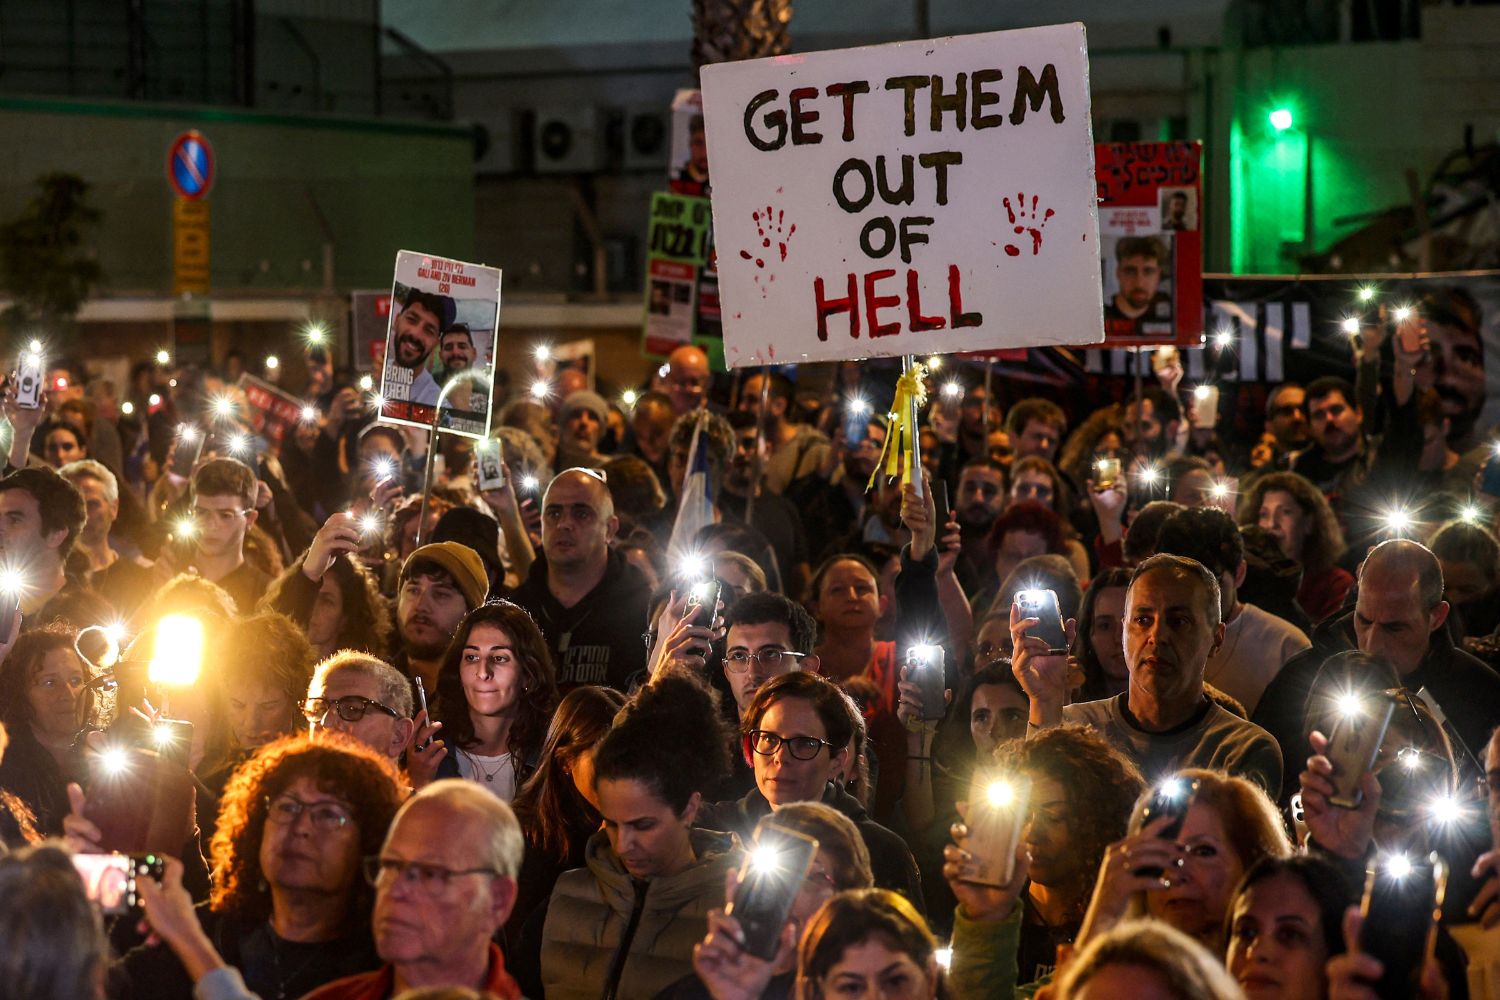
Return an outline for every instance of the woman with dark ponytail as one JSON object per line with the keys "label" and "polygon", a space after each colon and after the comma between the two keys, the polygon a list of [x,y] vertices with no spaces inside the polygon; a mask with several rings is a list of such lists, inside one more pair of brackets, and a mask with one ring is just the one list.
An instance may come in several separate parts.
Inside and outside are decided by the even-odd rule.
{"label": "woman with dark ponytail", "polygon": [[621,711],[595,753],[593,781],[604,827],[587,842],[584,867],[561,875],[547,906],[528,921],[528,932],[540,926],[540,979],[522,985],[527,995],[546,995],[549,1000],[649,998],[691,971],[692,949],[706,934],[708,910],[723,906],[727,871],[739,865],[740,855],[728,834],[692,829],[705,793],[714,789],[729,771],[730,737],[713,693],[691,677],[674,674],[661,677],[638,693]]}

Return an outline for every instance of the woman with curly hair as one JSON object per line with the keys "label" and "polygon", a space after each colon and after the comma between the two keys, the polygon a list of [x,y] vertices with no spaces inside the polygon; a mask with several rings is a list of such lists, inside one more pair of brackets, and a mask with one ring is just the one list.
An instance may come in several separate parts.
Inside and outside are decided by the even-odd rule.
{"label": "woman with curly hair", "polygon": [[462,620],[446,653],[437,677],[433,717],[444,738],[410,755],[408,767],[414,786],[419,787],[436,778],[459,777],[475,782],[507,803],[534,769],[558,698],[555,671],[547,644],[528,611],[507,600],[495,600],[475,608]]}
{"label": "woman with curly hair", "polygon": [[[383,659],[389,650],[392,627],[390,611],[380,592],[379,581],[355,556],[336,557],[343,551],[350,551],[362,541],[360,530],[341,515],[334,515],[322,526],[308,550],[270,583],[259,604],[259,610],[282,612],[298,624],[304,631],[320,660],[342,649],[354,649]],[[349,545],[349,549],[329,553],[328,545]]]}
{"label": "woman with curly hair", "polygon": [[1343,533],[1326,498],[1311,481],[1293,472],[1275,472],[1256,478],[1245,492],[1239,504],[1237,521],[1242,525],[1257,524],[1275,538],[1284,555],[1299,562],[1304,570],[1296,600],[1315,625],[1337,612],[1354,584],[1354,576],[1336,564],[1346,551]]}
{"label": "woman with curly hair", "polygon": [[640,691],[617,716],[594,756],[593,783],[605,827],[587,841],[585,867],[563,874],[546,905],[528,920],[527,939],[540,923],[540,948],[523,948],[523,957],[540,956],[540,977],[530,983],[516,972],[526,995],[561,1000],[607,997],[651,997],[691,972],[692,951],[706,933],[708,911],[723,904],[727,872],[742,860],[730,834],[692,829],[705,797],[727,774],[732,740],[714,694],[693,678],[673,671]]}
{"label": "woman with curly hair", "polygon": [[1092,729],[1081,726],[1059,726],[1001,744],[993,756],[999,770],[1023,775],[1030,781],[1032,814],[1021,839],[1031,857],[1029,883],[1022,897],[1022,918],[1018,959],[1021,983],[1033,982],[1055,965],[1058,946],[1073,941],[1078,934],[1103,854],[1112,841],[1124,836],[1134,803],[1146,783],[1134,764]]}
{"label": "woman with curly hair", "polygon": [[[406,790],[398,773],[386,757],[340,734],[326,733],[315,739],[305,736],[287,737],[264,746],[235,772],[221,798],[218,827],[210,847],[214,882],[209,901],[198,908],[200,923],[216,951],[241,973],[249,989],[265,999],[300,997],[326,982],[379,967],[369,924],[374,892],[361,875],[361,858],[377,854]],[[148,944],[130,952],[120,963],[121,999],[190,1000],[194,992],[188,974],[168,948]]]}
{"label": "woman with curly hair", "polygon": [[74,650],[75,630],[60,622],[20,634],[0,667],[0,722],[9,733],[10,743],[0,764],[0,789],[16,798],[33,816],[36,829],[44,836],[61,834],[63,818],[70,812],[66,783],[78,779],[84,769],[80,733],[90,724],[95,708],[90,667]]}

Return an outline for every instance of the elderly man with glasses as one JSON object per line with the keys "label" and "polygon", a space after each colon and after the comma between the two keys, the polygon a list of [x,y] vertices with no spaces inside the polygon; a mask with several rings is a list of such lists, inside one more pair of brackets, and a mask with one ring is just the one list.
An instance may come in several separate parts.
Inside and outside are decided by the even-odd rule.
{"label": "elderly man with glasses", "polygon": [[313,730],[340,731],[396,763],[410,742],[414,729],[411,687],[407,679],[391,665],[373,656],[353,650],[344,650],[319,662],[301,707]]}
{"label": "elderly man with glasses", "polygon": [[366,873],[376,887],[373,928],[377,952],[386,964],[375,971],[333,982],[309,994],[306,1000],[378,1000],[411,989],[469,988],[507,1000],[519,1000],[521,993],[492,938],[504,924],[515,901],[523,841],[518,822],[508,806],[471,783],[458,779],[437,780],[408,800],[397,813],[378,856],[366,860]]}

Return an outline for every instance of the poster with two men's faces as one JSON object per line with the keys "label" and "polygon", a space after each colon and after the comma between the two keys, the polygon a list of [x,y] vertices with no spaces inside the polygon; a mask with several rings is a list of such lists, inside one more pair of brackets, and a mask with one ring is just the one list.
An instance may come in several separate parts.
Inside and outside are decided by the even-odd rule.
{"label": "poster with two men's faces", "polygon": [[381,381],[381,421],[431,427],[436,412],[441,430],[479,438],[488,436],[491,392],[497,346],[501,274],[499,269],[408,251],[399,251],[396,263]]}

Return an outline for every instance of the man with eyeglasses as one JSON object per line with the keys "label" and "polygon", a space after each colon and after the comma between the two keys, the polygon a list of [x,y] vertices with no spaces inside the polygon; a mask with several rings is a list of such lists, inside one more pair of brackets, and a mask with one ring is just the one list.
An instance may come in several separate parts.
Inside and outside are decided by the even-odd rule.
{"label": "man with eyeglasses", "polygon": [[259,515],[255,507],[257,480],[255,473],[245,464],[230,458],[216,458],[202,464],[193,475],[189,512],[192,520],[191,553],[187,561],[203,577],[229,592],[241,614],[251,614],[270,581],[270,577],[244,559],[244,538]]}
{"label": "man with eyeglasses", "polygon": [[468,781],[445,778],[421,790],[399,809],[378,856],[366,860],[366,873],[376,888],[373,925],[377,953],[386,964],[374,971],[336,981],[310,993],[304,1000],[383,1000],[411,989],[469,988],[507,1000],[519,1000],[522,992],[505,968],[504,956],[491,939],[504,924],[516,900],[516,880],[524,845],[518,822],[508,806]]}
{"label": "man with eyeglasses", "polygon": [[645,670],[647,650],[638,638],[640,623],[647,620],[649,592],[644,576],[609,545],[620,526],[609,490],[600,472],[575,467],[559,473],[547,487],[542,504],[542,550],[512,600],[530,613],[541,630],[554,658],[559,688],[564,692],[582,684],[604,685],[626,690],[633,675]]}
{"label": "man with eyeglasses", "polygon": [[853,771],[856,735],[864,728],[858,708],[837,685],[807,670],[778,675],[759,687],[741,716],[742,755],[754,770],[755,787],[740,799],[702,805],[694,824],[701,828],[735,833],[748,843],[759,820],[768,813],[796,802],[823,802],[854,821],[869,852],[875,885],[904,894],[920,910],[924,909],[920,876],[909,848],[897,834],[872,820],[862,803],[842,787],[843,776]]}
{"label": "man with eyeglasses", "polygon": [[324,730],[341,732],[396,762],[410,742],[414,727],[412,717],[414,707],[410,684],[400,672],[379,658],[354,650],[343,650],[318,664],[301,709],[314,732]]}

